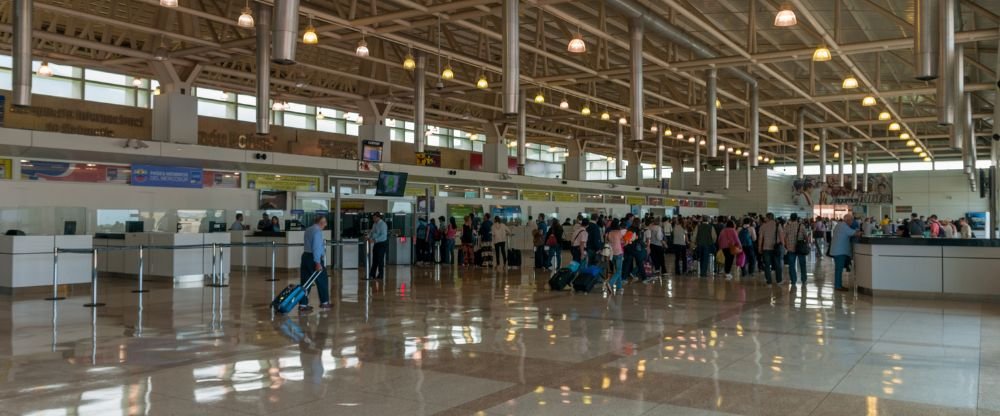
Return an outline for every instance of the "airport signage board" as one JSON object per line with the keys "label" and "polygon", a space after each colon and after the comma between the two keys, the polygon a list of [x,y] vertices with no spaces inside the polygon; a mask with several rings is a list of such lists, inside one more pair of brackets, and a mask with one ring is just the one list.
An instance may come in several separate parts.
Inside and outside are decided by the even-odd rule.
{"label": "airport signage board", "polygon": [[138,164],[131,165],[131,179],[130,184],[134,186],[157,187],[190,188],[203,188],[203,170],[199,168],[168,166],[162,166]]}

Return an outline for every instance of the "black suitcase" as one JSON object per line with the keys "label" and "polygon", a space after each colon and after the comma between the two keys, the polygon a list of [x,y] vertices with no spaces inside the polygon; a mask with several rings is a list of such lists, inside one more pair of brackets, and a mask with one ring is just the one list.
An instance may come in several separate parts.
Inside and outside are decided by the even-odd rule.
{"label": "black suitcase", "polygon": [[594,287],[603,283],[603,270],[600,266],[594,265],[590,265],[582,268],[577,277],[573,282],[573,289],[577,292],[581,292],[590,293]]}
{"label": "black suitcase", "polygon": [[566,268],[558,269],[549,280],[549,285],[552,291],[562,291],[565,287],[573,282],[575,277],[576,277],[576,273]]}
{"label": "black suitcase", "polygon": [[519,268],[521,267],[522,263],[521,251],[516,249],[510,249],[507,253],[507,258],[508,266]]}

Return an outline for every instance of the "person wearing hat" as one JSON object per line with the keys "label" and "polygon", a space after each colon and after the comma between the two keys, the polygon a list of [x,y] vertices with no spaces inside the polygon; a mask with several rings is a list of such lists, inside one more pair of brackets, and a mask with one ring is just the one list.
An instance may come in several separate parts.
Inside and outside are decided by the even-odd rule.
{"label": "person wearing hat", "polygon": [[373,216],[373,225],[368,237],[369,242],[373,244],[371,266],[367,280],[384,279],[385,267],[385,261],[387,249],[387,226],[382,217],[382,213],[375,213]]}

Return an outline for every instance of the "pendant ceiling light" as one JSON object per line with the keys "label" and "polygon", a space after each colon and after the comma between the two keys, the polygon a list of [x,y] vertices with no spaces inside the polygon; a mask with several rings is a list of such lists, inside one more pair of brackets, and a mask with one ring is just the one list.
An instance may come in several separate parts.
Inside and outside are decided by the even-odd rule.
{"label": "pendant ceiling light", "polygon": [[653,133],[657,133],[658,132],[658,128],[655,124],[650,127],[650,131]]}
{"label": "pendant ceiling light", "polygon": [[303,43],[306,44],[313,45],[318,43],[318,38],[315,27],[312,24],[312,18],[310,17],[310,21],[303,34],[302,39]]}
{"label": "pendant ceiling light", "polygon": [[622,125],[627,125],[627,120],[625,116],[621,116],[618,121],[619,124]]}
{"label": "pendant ceiling light", "polygon": [[699,139],[699,144],[700,146],[704,146],[706,145],[706,141],[705,139],[701,139],[700,141]]}
{"label": "pendant ceiling light", "polygon": [[160,87],[156,87],[153,92],[154,97],[155,96],[157,96],[161,95],[161,91]]}
{"label": "pendant ceiling light", "polygon": [[562,109],[567,109],[569,108],[569,104],[565,97],[561,99],[559,106]]}
{"label": "pendant ceiling light", "polygon": [[[735,153],[738,156],[742,156],[743,154],[743,153],[742,149],[737,149],[736,148]],[[749,152],[748,153],[749,155]]]}
{"label": "pendant ceiling light", "polygon": [[670,127],[666,127],[663,133],[664,137],[669,137],[673,135],[673,133]]}
{"label": "pendant ceiling light", "polygon": [[923,150],[921,147],[918,146],[913,148],[913,152],[917,154],[918,154],[924,151]]}
{"label": "pendant ceiling light", "polygon": [[923,160],[926,162],[931,162],[932,159],[928,156],[926,158],[925,156]]}
{"label": "pendant ceiling light", "polygon": [[888,126],[888,130],[891,131],[897,131],[901,130],[901,127],[899,123],[895,122],[893,122]]}
{"label": "pendant ceiling light", "polygon": [[687,138],[688,143],[694,144],[696,142],[696,138],[692,136],[690,137]]}
{"label": "pendant ceiling light", "polygon": [[36,75],[43,77],[49,77],[53,76],[53,71],[49,65],[47,61],[43,60],[36,72]]}
{"label": "pendant ceiling light", "polygon": [[415,69],[416,65],[415,59],[410,51],[408,51],[402,63],[402,65],[405,70],[411,71]]}
{"label": "pendant ceiling light", "polygon": [[820,45],[822,46],[817,47],[812,56],[812,60],[815,62],[823,62],[832,60],[832,55],[829,49],[824,45]]}
{"label": "pendant ceiling light", "polygon": [[907,140],[911,139],[911,135],[909,133],[905,132],[904,132],[900,134],[899,138],[902,140]]}
{"label": "pendant ceiling light", "polygon": [[906,146],[911,147],[917,146],[916,145],[916,141],[911,139],[906,142]]}
{"label": "pendant ceiling light", "polygon": [[279,101],[274,101],[272,105],[272,110],[275,111],[281,111],[283,110],[283,106],[281,102]]}
{"label": "pendant ceiling light", "polygon": [[475,86],[479,89],[486,89],[489,87],[489,83],[485,74],[481,74]]}
{"label": "pendant ceiling light", "polygon": [[610,120],[611,117],[608,111],[604,110],[606,111],[602,112],[601,117],[600,115],[601,120],[606,121]]}
{"label": "pendant ceiling light", "polygon": [[768,133],[772,133],[772,134],[780,132],[778,126],[774,123],[772,123],[768,128]]}
{"label": "pendant ceiling light", "polygon": [[319,120],[323,120],[325,119],[325,115],[320,111],[321,112],[317,112],[316,119]]}
{"label": "pendant ceiling light", "polygon": [[370,52],[366,41],[363,35],[361,41],[360,39],[358,43],[355,52],[357,57],[368,57]]}
{"label": "pendant ceiling light", "polygon": [[441,78],[445,80],[450,80],[454,79],[455,74],[451,67],[449,62],[444,68],[441,74]]}
{"label": "pendant ceiling light", "polygon": [[684,134],[682,133],[678,133],[676,136],[677,139],[679,140],[683,140],[684,138]]}
{"label": "pendant ceiling light", "polygon": [[790,5],[786,3],[787,4],[782,4],[778,12],[775,17],[773,25],[777,27],[786,27],[795,26],[797,23],[797,18],[795,13]]}
{"label": "pendant ceiling light", "polygon": [[877,100],[872,96],[865,96],[862,101],[862,105],[866,107],[874,106],[877,104]]}
{"label": "pendant ceiling light", "polygon": [[768,157],[760,157],[761,160],[765,162],[767,162],[771,159]]}
{"label": "pendant ceiling light", "polygon": [[[724,144],[720,144],[718,147],[718,149],[724,151],[726,150],[726,146]],[[732,150],[730,147],[729,151],[731,152]]]}
{"label": "pendant ceiling light", "polygon": [[844,79],[842,83],[842,88],[845,89],[853,89],[858,88],[859,84],[857,79],[853,76],[849,76],[845,78]]}
{"label": "pendant ceiling light", "polygon": [[534,98],[534,102],[540,104],[544,103],[545,101],[545,97],[542,91],[540,90],[539,90]]}
{"label": "pendant ceiling light", "polygon": [[887,121],[891,120],[891,114],[887,111],[883,111],[879,114],[878,119],[881,121]]}
{"label": "pendant ceiling light", "polygon": [[720,109],[722,105],[720,100],[718,99],[715,100],[715,105],[716,109]]}
{"label": "pendant ceiling light", "polygon": [[567,47],[567,51],[571,53],[581,54],[586,52],[586,44],[583,39],[582,35],[577,32],[569,42]]}
{"label": "pendant ceiling light", "polygon": [[926,152],[922,152],[918,155],[923,158],[927,158],[927,156],[928,156]]}
{"label": "pendant ceiling light", "polygon": [[838,158],[840,157],[840,153],[838,152],[836,152],[833,154],[833,158]]}
{"label": "pendant ceiling light", "polygon": [[178,0],[160,0],[160,5],[164,7],[178,7]]}
{"label": "pendant ceiling light", "polygon": [[133,88],[134,87],[138,88],[142,87],[143,83],[143,79],[141,78],[134,78],[132,81]]}
{"label": "pendant ceiling light", "polygon": [[773,165],[777,163],[776,162],[775,159],[771,159],[770,158],[769,163]]}
{"label": "pendant ceiling light", "polygon": [[585,104],[581,110],[581,114],[584,116],[588,116],[591,115],[591,109],[590,109],[588,104]]}
{"label": "pendant ceiling light", "polygon": [[819,151],[821,148],[822,147],[818,144],[815,144],[813,147],[813,151]]}
{"label": "pendant ceiling light", "polygon": [[252,15],[252,11],[249,7],[248,0],[240,15],[237,20],[238,27],[249,28],[254,28],[254,19]]}

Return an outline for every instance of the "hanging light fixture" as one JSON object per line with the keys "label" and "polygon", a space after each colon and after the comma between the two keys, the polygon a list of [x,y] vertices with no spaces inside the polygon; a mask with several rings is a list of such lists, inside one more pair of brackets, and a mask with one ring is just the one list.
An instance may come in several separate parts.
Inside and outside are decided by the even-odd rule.
{"label": "hanging light fixture", "polygon": [[655,124],[650,127],[650,132],[652,133],[656,133],[658,132],[658,128]]}
{"label": "hanging light fixture", "polygon": [[252,11],[249,7],[248,0],[246,4],[237,20],[238,27],[249,28],[254,28],[254,19],[252,15]]}
{"label": "hanging light fixture", "polygon": [[673,133],[670,127],[666,127],[663,133],[664,137],[668,137],[673,135]]}
{"label": "hanging light fixture", "polygon": [[920,157],[925,158],[929,155],[925,152],[921,152],[919,155]]}
{"label": "hanging light fixture", "polygon": [[321,120],[325,119],[325,116],[322,111],[318,111],[316,117],[317,120]]}
{"label": "hanging light fixture", "polygon": [[832,55],[829,49],[825,45],[821,45],[816,48],[812,56],[812,60],[815,62],[823,62],[832,60]]}
{"label": "hanging light fixture", "polygon": [[543,90],[539,90],[534,98],[534,102],[540,104],[541,104],[545,102],[545,97],[542,91]]}
{"label": "hanging light fixture", "polygon": [[766,158],[762,155],[759,155],[758,157],[758,161],[764,161],[765,159]]}
{"label": "hanging light fixture", "polygon": [[160,5],[164,7],[169,7],[173,8],[174,7],[178,7],[178,0],[160,0]]}
{"label": "hanging light fixture", "polygon": [[411,71],[415,69],[416,65],[415,59],[410,51],[408,51],[402,63],[402,65],[405,70]]}
{"label": "hanging light fixture", "polygon": [[877,99],[876,101],[875,97],[868,95],[870,96],[865,96],[862,101],[862,106],[868,107],[875,106],[877,103]]}
{"label": "hanging light fixture", "polygon": [[485,73],[481,74],[475,86],[479,89],[485,89],[489,87],[489,83],[485,74]]}
{"label": "hanging light fixture", "polygon": [[895,122],[892,122],[888,127],[888,131],[897,131],[901,130],[901,127],[899,123]]}
{"label": "hanging light fixture", "polygon": [[611,117],[608,111],[607,112],[606,110],[602,112],[601,117],[600,115],[601,120],[606,121],[610,120]]}
{"label": "hanging light fixture", "polygon": [[715,105],[716,109],[720,109],[722,105],[720,100],[718,99],[715,100]]}
{"label": "hanging light fixture", "polygon": [[815,144],[813,147],[813,151],[819,151],[821,148],[822,147],[818,144]]}
{"label": "hanging light fixture", "polygon": [[932,159],[928,156],[926,157],[924,157],[923,161],[927,162],[931,162]]}
{"label": "hanging light fixture", "polygon": [[881,121],[886,121],[891,120],[891,114],[887,111],[883,111],[879,113],[878,119]]}
{"label": "hanging light fixture", "polygon": [[[725,151],[727,149],[725,145],[724,144],[720,144],[718,147],[719,150]],[[732,152],[733,149],[731,148],[730,147],[729,152]]]}
{"label": "hanging light fixture", "polygon": [[153,92],[154,97],[155,96],[157,96],[161,95],[161,91],[160,87],[156,87]]}
{"label": "hanging light fixture", "polygon": [[619,124],[622,125],[627,125],[627,120],[625,116],[621,116],[618,121]]}
{"label": "hanging light fixture", "polygon": [[454,79],[455,74],[451,67],[450,62],[446,64],[442,72],[441,77],[442,79],[446,80],[450,80]]}
{"label": "hanging light fixture", "polygon": [[838,158],[840,157],[840,153],[838,152],[836,152],[833,154],[833,158]]}
{"label": "hanging light fixture", "polygon": [[283,110],[283,106],[281,102],[279,101],[274,101],[272,105],[272,111],[281,111]]}
{"label": "hanging light fixture", "polygon": [[692,137],[688,137],[687,142],[688,140],[688,143],[694,144],[696,141],[695,137],[691,136]]}
{"label": "hanging light fixture", "polygon": [[578,31],[569,42],[567,47],[567,51],[571,53],[581,54],[586,52],[586,45],[581,34]]}
{"label": "hanging light fixture", "polygon": [[362,38],[358,43],[355,52],[356,56],[364,58],[364,57],[368,57],[370,52],[365,39],[364,34]]}
{"label": "hanging light fixture", "polygon": [[916,141],[911,139],[906,142],[906,146],[911,147],[917,146],[916,145]]}
{"label": "hanging light fixture", "polygon": [[569,108],[569,104],[565,97],[560,101],[559,107],[562,109],[567,109]]}
{"label": "hanging light fixture", "polygon": [[768,157],[762,157],[762,161],[767,162],[769,162],[771,159]]}
{"label": "hanging light fixture", "polygon": [[700,146],[704,146],[706,145],[706,141],[705,139],[701,139],[700,141],[699,139],[699,144]]}
{"label": "hanging light fixture", "polygon": [[581,114],[584,116],[588,116],[591,115],[591,109],[590,109],[588,104],[585,104],[581,110]]}
{"label": "hanging light fixture", "polygon": [[[737,149],[736,148],[735,153],[738,156],[742,156],[744,152],[743,153],[742,149]],[[748,154],[750,153],[748,152],[747,152]]]}
{"label": "hanging light fixture", "polygon": [[613,162],[614,160],[615,159],[610,156],[607,156],[606,159],[607,162]]}
{"label": "hanging light fixture", "polygon": [[923,150],[921,147],[918,146],[913,148],[913,152],[917,154],[918,154],[924,151]]}
{"label": "hanging light fixture", "polygon": [[776,160],[775,159],[771,159],[770,158],[769,163],[773,165],[776,164]]}
{"label": "hanging light fixture", "polygon": [[773,123],[767,128],[768,133],[772,133],[772,134],[780,132],[778,126],[774,123]]}
{"label": "hanging light fixture", "polygon": [[797,25],[797,20],[795,12],[792,9],[791,5],[786,3],[782,4],[778,12],[775,17],[773,25],[777,27],[788,27]]}
{"label": "hanging light fixture", "polygon": [[683,140],[684,138],[684,134],[682,133],[678,133],[676,136],[677,139],[679,140]]}
{"label": "hanging light fixture", "polygon": [[49,77],[53,76],[53,71],[46,60],[43,60],[36,72],[36,75],[43,77]]}
{"label": "hanging light fixture", "polygon": [[133,88],[134,87],[138,88],[142,87],[143,83],[143,79],[141,78],[134,78],[132,81]]}
{"label": "hanging light fixture", "polygon": [[848,75],[850,76],[845,77],[842,83],[842,89],[853,89],[858,88],[859,84],[857,79],[853,76]]}
{"label": "hanging light fixture", "polygon": [[911,139],[911,135],[907,132],[904,132],[900,134],[899,137],[901,140],[907,140]]}
{"label": "hanging light fixture", "polygon": [[310,15],[309,19],[309,23],[305,30],[303,34],[302,40],[304,44],[308,44],[312,45],[318,43],[318,37],[315,28],[312,24],[312,18]]}

